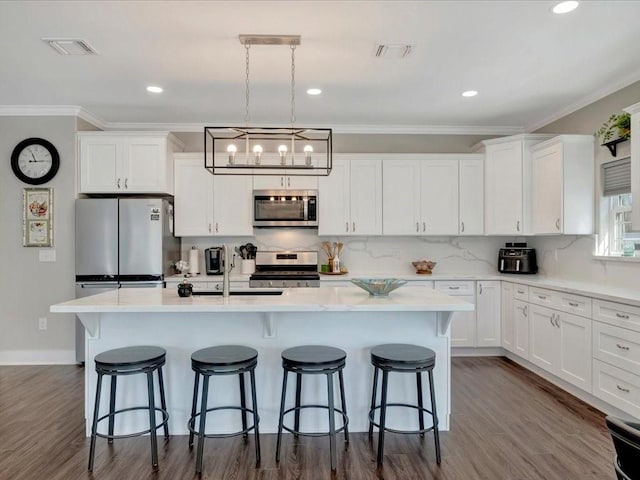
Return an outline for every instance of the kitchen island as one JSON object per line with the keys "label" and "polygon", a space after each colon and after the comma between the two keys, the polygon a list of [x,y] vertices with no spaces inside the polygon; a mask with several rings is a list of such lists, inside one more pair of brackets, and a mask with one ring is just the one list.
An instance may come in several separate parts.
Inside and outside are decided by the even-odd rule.
{"label": "kitchen island", "polygon": [[[256,377],[260,429],[264,433],[276,432],[277,427],[282,373],[280,353],[286,348],[307,344],[323,344],[341,348],[348,353],[344,372],[350,431],[366,431],[372,379],[369,351],[372,346],[383,343],[413,343],[431,348],[438,354],[434,374],[437,405],[441,430],[448,430],[450,407],[450,346],[449,329],[451,312],[474,310],[474,305],[424,287],[402,287],[386,297],[374,297],[355,287],[333,287],[286,289],[279,295],[196,296],[181,298],[174,289],[120,289],[51,306],[51,312],[76,313],[86,328],[85,411],[88,433],[93,411],[96,375],[92,360],[97,354],[110,349],[136,345],[156,345],[167,349],[167,362],[164,368],[171,434],[186,434],[193,386],[190,356],[197,349],[224,344],[239,344],[255,348],[259,353]],[[146,403],[146,382],[137,375],[118,379],[118,408]],[[213,377],[210,405],[239,404],[238,381],[235,377]],[[391,375],[389,381],[389,401],[416,402],[415,375]],[[326,382],[320,375],[305,380],[302,403],[326,403]],[[240,415],[236,412],[222,412],[209,416],[207,429],[230,432],[239,429]],[[326,411],[307,410],[302,414],[301,425],[306,432],[327,430]],[[120,416],[116,422],[116,433],[126,433],[144,428],[146,420],[143,414],[131,412]],[[387,423],[401,429],[417,427],[416,413],[390,409]],[[108,389],[104,388],[101,405],[108,405]]]}

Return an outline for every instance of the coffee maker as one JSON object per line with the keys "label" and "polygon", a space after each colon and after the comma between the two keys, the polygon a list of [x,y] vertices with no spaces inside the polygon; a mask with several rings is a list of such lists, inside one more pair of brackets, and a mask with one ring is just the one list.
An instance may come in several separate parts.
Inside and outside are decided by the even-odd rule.
{"label": "coffee maker", "polygon": [[212,247],[205,249],[204,255],[205,259],[206,275],[222,275],[224,272],[224,258],[223,247]]}

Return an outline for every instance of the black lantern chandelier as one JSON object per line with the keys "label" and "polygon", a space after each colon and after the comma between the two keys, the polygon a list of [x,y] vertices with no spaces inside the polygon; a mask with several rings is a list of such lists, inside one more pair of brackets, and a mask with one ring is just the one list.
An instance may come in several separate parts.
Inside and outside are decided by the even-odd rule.
{"label": "black lantern chandelier", "polygon": [[[204,127],[205,155],[204,162],[206,170],[215,175],[282,175],[282,170],[286,170],[287,175],[302,176],[325,176],[330,174],[332,167],[332,130],[327,128],[308,128],[295,126],[295,51],[301,40],[300,35],[239,35],[240,43],[245,47],[246,67],[245,127]],[[249,112],[250,88],[249,75],[250,57],[249,53],[251,45],[288,45],[291,50],[291,115],[289,127],[259,127],[249,126],[250,117]]]}

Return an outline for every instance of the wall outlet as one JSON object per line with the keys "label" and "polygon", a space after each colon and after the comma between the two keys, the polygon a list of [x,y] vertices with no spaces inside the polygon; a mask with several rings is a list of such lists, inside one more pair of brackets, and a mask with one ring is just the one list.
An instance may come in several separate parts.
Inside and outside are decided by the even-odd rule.
{"label": "wall outlet", "polygon": [[39,320],[38,327],[39,325],[39,330],[47,330],[47,318],[45,317],[40,317]]}

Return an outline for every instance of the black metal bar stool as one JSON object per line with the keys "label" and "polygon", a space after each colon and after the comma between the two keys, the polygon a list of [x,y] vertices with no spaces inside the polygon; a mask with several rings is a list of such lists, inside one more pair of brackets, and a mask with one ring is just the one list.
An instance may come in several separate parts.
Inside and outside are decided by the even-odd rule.
{"label": "black metal bar stool", "polygon": [[[348,426],[348,420],[345,397],[343,375],[342,371],[345,366],[346,354],[343,350],[328,346],[308,345],[291,348],[282,352],[282,365],[284,370],[281,399],[276,452],[276,462],[280,461],[280,454],[282,430],[286,430],[295,435],[312,436],[330,436],[330,453],[331,469],[336,471],[335,435],[344,430],[345,443],[349,443]],[[327,378],[328,398],[328,405],[319,405],[315,404],[301,405],[302,374],[325,374]],[[301,409],[316,408],[327,409],[329,414],[329,432],[307,433],[300,431],[300,415]],[[285,410],[287,379],[289,371],[296,374],[296,384],[295,407]],[[334,394],[333,377],[334,373],[338,373],[341,402],[342,410],[334,407]],[[284,426],[284,415],[295,411],[294,428]],[[336,429],[335,424],[335,412],[339,413],[343,420],[343,425]]]}
{"label": "black metal bar stool", "polygon": [[[195,373],[194,388],[191,415],[188,423],[189,435],[189,448],[193,447],[194,436],[198,434],[196,473],[202,473],[204,438],[225,438],[242,435],[246,438],[251,430],[255,430],[255,442],[256,464],[260,464],[259,418],[257,410],[255,375],[258,353],[255,349],[243,346],[231,345],[204,348],[195,352],[191,355],[192,369]],[[239,375],[239,381],[241,406],[223,406],[212,408],[207,408],[210,377],[218,375]],[[242,423],[242,431],[224,434],[205,434],[207,413],[219,410],[240,410]],[[244,372],[250,373],[252,405],[253,409],[249,409],[246,404]],[[197,407],[200,375],[203,377],[200,408],[199,413]],[[247,426],[247,413],[251,413],[253,417],[253,425]],[[195,429],[196,417],[200,417],[198,430]]]}
{"label": "black metal bar stool", "polygon": [[[151,441],[152,464],[154,468],[158,466],[157,439],[156,430],[164,426],[165,439],[169,439],[168,421],[169,417],[166,404],[162,368],[166,360],[166,351],[162,348],[154,346],[132,346],[105,351],[95,356],[95,367],[98,375],[92,426],[88,470],[93,471],[96,437],[108,438],[108,443],[112,443],[114,439],[129,438],[150,433]],[[146,373],[149,404],[145,406],[138,406],[116,410],[116,388],[118,376],[139,374]],[[134,410],[148,410],[149,416],[149,429],[129,434],[114,435],[114,421],[117,414]],[[109,413],[99,418],[99,412],[103,375],[111,376],[110,398]],[[157,372],[160,392],[161,408],[155,406],[153,372]],[[108,434],[99,433],[97,429],[98,423],[108,418]],[[156,423],[156,411],[162,412],[162,423]]]}
{"label": "black metal bar stool", "polygon": [[[436,354],[433,350],[421,346],[406,344],[385,344],[374,347],[371,351],[371,361],[374,367],[374,378],[372,392],[371,408],[369,412],[369,437],[372,438],[374,425],[379,428],[377,459],[378,466],[383,464],[384,438],[385,432],[405,434],[414,434],[418,433],[423,437],[425,432],[433,430],[434,434],[437,465],[441,463],[440,447],[433,374]],[[387,403],[387,385],[389,372],[416,373],[418,405],[402,403]],[[386,407],[406,407],[418,410],[419,430],[399,430],[386,427]],[[422,384],[421,372],[428,371],[431,405],[431,410],[425,409],[423,405]],[[376,405],[377,387],[379,370],[383,371],[380,405]],[[425,428],[423,415],[426,411],[432,418],[432,426]],[[375,423],[375,411],[380,409],[379,423]]]}

